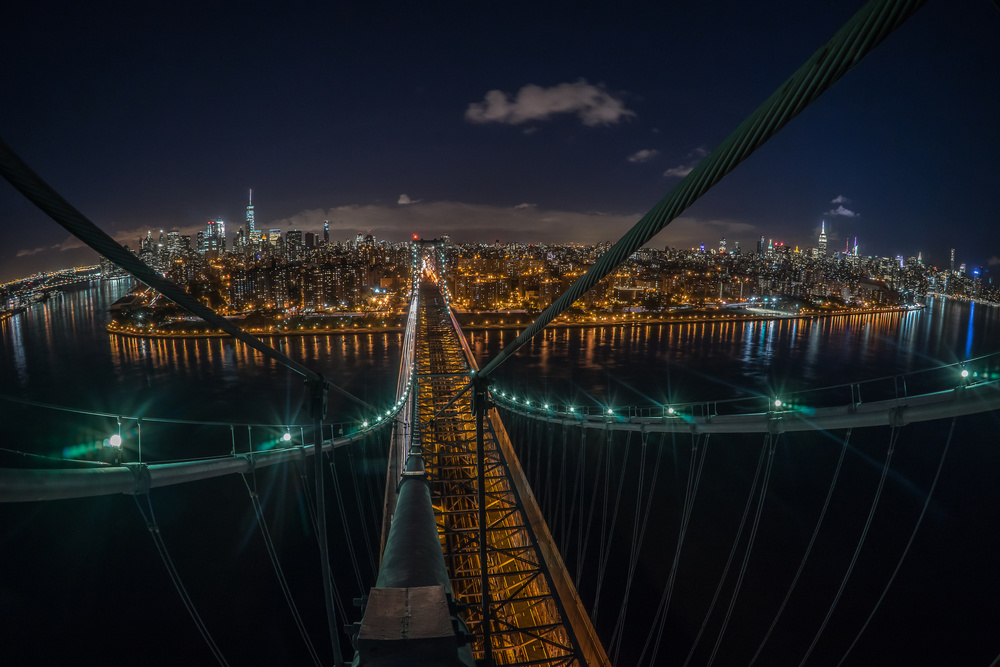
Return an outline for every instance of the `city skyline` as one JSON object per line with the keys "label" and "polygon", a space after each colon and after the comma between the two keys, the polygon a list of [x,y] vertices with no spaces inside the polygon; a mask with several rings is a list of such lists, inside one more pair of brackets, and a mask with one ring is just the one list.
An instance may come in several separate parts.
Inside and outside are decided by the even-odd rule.
{"label": "city skyline", "polygon": [[[121,242],[133,247],[148,229],[204,230],[207,220],[225,220],[229,238],[244,224],[247,189],[254,186],[257,228],[320,232],[329,219],[331,241],[366,231],[394,240],[448,233],[458,242],[613,242],[863,4],[803,8],[787,1],[752,7],[721,1],[716,7],[639,7],[626,11],[596,4],[573,13],[535,6],[399,8],[388,18],[374,8],[288,10],[281,14],[216,7],[193,17],[172,8],[153,18],[78,9],[61,18],[32,7],[20,7],[3,55],[33,54],[9,79],[10,104],[0,111],[0,136],[73,204]],[[1000,95],[992,81],[1000,56],[994,37],[1000,16],[987,2],[930,3],[791,125],[651,242],[654,247],[716,246],[722,236],[748,250],[760,235],[814,248],[824,219],[830,254],[859,236],[862,254],[923,256],[928,263],[947,267],[951,247],[968,266],[1000,265],[994,156],[1000,147],[1000,133],[991,121],[1000,110]],[[77,263],[92,255],[5,184],[0,189],[0,280]]]}

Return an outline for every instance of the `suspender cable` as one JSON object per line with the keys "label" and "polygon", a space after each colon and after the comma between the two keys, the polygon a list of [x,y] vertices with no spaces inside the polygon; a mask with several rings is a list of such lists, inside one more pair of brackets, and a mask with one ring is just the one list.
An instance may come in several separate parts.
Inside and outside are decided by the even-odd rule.
{"label": "suspender cable", "polygon": [[653,469],[646,503],[640,526],[640,502],[642,497],[645,463],[645,455],[648,433],[643,433],[642,456],[640,466],[636,503],[636,511],[630,560],[622,606],[611,641],[612,662],[618,664],[619,654],[622,646],[631,589],[653,502],[663,449],[662,436],[660,446],[656,447],[656,457]]}
{"label": "suspender cable", "polygon": [[[597,580],[597,588],[592,613],[592,622],[596,624],[599,609],[600,597],[614,539],[613,538],[619,512],[621,498],[627,469],[628,457],[632,436],[632,432],[628,432],[623,456],[616,495],[606,542],[602,531],[602,543],[606,544],[599,556],[599,560]],[[609,446],[609,468],[610,466],[610,455],[611,449]]]}
{"label": "suspender cable", "polygon": [[741,538],[758,484],[761,479],[761,472],[766,454],[770,446],[771,435],[766,435],[758,459],[757,466],[751,487],[734,541],[718,584],[702,623],[683,664],[685,667],[690,663],[699,642],[707,626],[719,598],[721,591],[726,580]]}
{"label": "suspender cable", "polygon": [[[653,644],[650,664],[655,665],[655,659],[658,652],[669,609],[678,568],[679,560],[703,469],[710,434],[705,435],[700,448],[698,444],[699,436],[692,434],[692,447],[677,543],[668,580],[663,592],[647,638],[637,664],[641,664],[652,640]],[[676,457],[676,442],[674,451]]]}
{"label": "suspender cable", "polygon": [[953,418],[950,427],[946,442],[933,480],[922,508],[910,537],[892,574],[886,584],[878,600],[854,639],[838,663],[838,667],[842,665],[868,626],[884,599],[889,589],[898,573],[919,529],[928,508],[935,489],[951,443],[957,418]]}
{"label": "suspender cable", "polygon": [[536,320],[481,369],[487,377],[528,341],[671,222],[813,102],[921,7],[927,0],[872,0],[848,21],[837,33],[766,100],[735,130],[645,215],[575,283],[538,316]]}
{"label": "suspender cable", "polygon": [[249,494],[266,549],[273,566],[280,587],[284,595],[297,627],[313,662],[316,667],[321,667],[322,663],[312,643],[298,610],[279,561],[278,556],[265,521],[257,489],[256,475],[253,471],[254,484],[252,489],[245,474],[241,475]]}
{"label": "suspender cable", "polygon": [[138,496],[133,496],[140,513],[146,524],[157,550],[180,597],[185,607],[216,660],[222,667],[228,667],[228,663],[217,646],[184,586],[168,552],[155,517],[149,494],[147,493],[145,497],[149,514],[144,510]]}
{"label": "suspender cable", "polygon": [[844,575],[836,594],[824,618],[811,643],[799,664],[802,667],[806,663],[825,629],[836,607],[849,579],[865,541],[885,483],[899,433],[899,428],[893,427],[890,436],[888,449],[878,485],[865,523],[847,570]]}
{"label": "suspender cable", "polygon": [[780,435],[770,438],[768,456],[763,479],[754,518],[745,552],[734,590],[723,622],[708,662],[708,666],[713,664],[730,619],[744,579],[745,573],[754,544],[757,533],[773,465],[775,448]]}
{"label": "suspender cable", "polygon": [[765,635],[748,665],[752,667],[760,655],[761,651],[773,632],[800,578],[823,523],[831,499],[835,489],[849,443],[852,431],[848,430],[842,441],[840,453],[822,508],[811,536],[797,570],[781,604]]}
{"label": "suspender cable", "polygon": [[[0,138],[0,173],[21,193],[57,223],[98,253],[128,272],[138,280],[155,289],[173,302],[276,362],[309,380],[317,380],[319,375],[248,333],[202,304],[182,289],[162,276],[129,252],[74,207],[30,168],[4,141]],[[330,389],[368,408],[373,406],[340,388],[331,384]]]}

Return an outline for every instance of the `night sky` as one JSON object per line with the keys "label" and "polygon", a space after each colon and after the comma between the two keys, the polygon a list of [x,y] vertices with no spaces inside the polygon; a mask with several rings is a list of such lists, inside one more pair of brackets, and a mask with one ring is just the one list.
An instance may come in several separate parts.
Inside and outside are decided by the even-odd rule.
{"label": "night sky", "polygon": [[[242,223],[248,188],[253,187],[258,227],[318,231],[327,217],[335,240],[370,230],[380,239],[450,234],[455,241],[614,241],[863,5],[859,0],[746,2],[726,0],[627,3],[535,2],[210,4],[210,8],[179,3],[97,4],[9,3],[0,13],[0,57],[3,63],[0,134],[37,172],[101,227],[132,248],[147,229],[176,228],[192,235],[211,218],[225,218],[230,237]],[[857,235],[862,255],[923,255],[926,262],[947,265],[949,247],[969,266],[1000,266],[1000,11],[988,0],[930,0],[920,13],[655,240],[653,246],[715,246],[721,236],[752,249],[760,234],[801,247],[812,247],[825,218],[832,251]],[[5,182],[0,184],[0,280],[96,260]]]}

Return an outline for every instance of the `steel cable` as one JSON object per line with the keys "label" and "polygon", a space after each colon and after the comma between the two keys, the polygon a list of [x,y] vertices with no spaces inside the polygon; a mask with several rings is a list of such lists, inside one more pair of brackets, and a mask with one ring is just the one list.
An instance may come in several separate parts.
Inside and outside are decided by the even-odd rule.
{"label": "steel cable", "polygon": [[707,665],[713,664],[727,627],[740,592],[749,560],[756,538],[774,460],[774,454],[780,434],[771,439],[763,480],[759,494],[753,522],[741,566],[728,608]]}
{"label": "steel cable", "polygon": [[488,376],[528,341],[671,222],[813,102],[924,4],[927,0],[873,0],[860,10],[820,49],[626,233],[582,276],[537,317],[535,321],[482,368],[482,374]]}
{"label": "steel cable", "polygon": [[660,599],[657,611],[652,621],[650,632],[645,642],[637,664],[641,664],[653,640],[650,665],[655,665],[655,659],[659,649],[671,601],[681,554],[694,502],[700,482],[710,434],[706,434],[702,446],[698,446],[698,436],[692,433],[692,448],[678,534],[678,540],[667,581]]}
{"label": "steel cable", "polygon": [[822,508],[811,536],[797,570],[781,604],[765,635],[748,665],[751,666],[756,662],[764,646],[772,634],[800,578],[818,536],[835,489],[849,443],[852,430],[848,430],[842,442],[840,453]]}
{"label": "steel cable", "polygon": [[835,596],[822,622],[804,656],[798,666],[803,667],[809,658],[833,614],[836,607],[849,579],[865,541],[880,498],[889,469],[899,433],[899,428],[893,427],[890,435],[890,439],[886,457],[876,491],[864,526],[848,567],[845,573]]}
{"label": "steel cable", "polygon": [[758,484],[761,477],[761,472],[770,441],[771,436],[767,435],[761,449],[752,483],[735,538],[718,584],[713,595],[712,599],[698,632],[683,664],[686,667],[690,662],[718,601],[723,587],[726,580],[741,538]]}
{"label": "steel cable", "polygon": [[181,600],[206,643],[219,664],[228,667],[228,663],[215,642],[190,597],[170,556],[157,523],[148,492],[145,496],[149,512],[148,518],[136,494],[133,497],[142,517],[146,524],[160,557]]}
{"label": "steel cable", "polygon": [[613,633],[610,647],[612,652],[612,663],[618,663],[620,651],[622,645],[629,600],[633,582],[653,502],[663,449],[661,436],[661,446],[657,447],[657,451],[652,473],[645,509],[642,515],[640,528],[640,507],[645,469],[645,455],[648,433],[643,433],[642,458],[640,464],[639,484],[637,490],[636,511],[629,566],[621,610]]}
{"label": "steel cable", "polygon": [[[74,207],[36,173],[0,137],[0,172],[11,185],[57,223],[98,253],[129,273],[139,281],[155,289],[173,302],[288,369],[313,382],[325,381],[320,375],[277,350],[216,313],[179,287],[162,276],[124,248]],[[335,392],[366,407],[372,406],[337,386],[326,382]]]}
{"label": "steel cable", "polygon": [[288,605],[294,621],[314,664],[318,667],[322,664],[309,636],[304,623],[299,613],[279,560],[265,520],[257,489],[256,476],[254,471],[254,485],[252,490],[245,474],[241,475],[247,489],[263,539],[277,579],[280,587]]}
{"label": "steel cable", "polygon": [[950,427],[946,442],[936,471],[923,506],[907,543],[895,567],[880,596],[863,625],[839,662],[838,667],[842,665],[870,623],[880,606],[899,571],[906,557],[923,520],[933,495],[951,443],[955,428],[956,418],[953,418]]}
{"label": "steel cable", "polygon": [[597,582],[597,590],[591,616],[592,622],[596,624],[598,614],[600,598],[611,550],[614,543],[614,532],[617,522],[627,466],[628,458],[632,436],[632,432],[628,432],[619,476],[619,481],[607,539],[606,547],[600,555]]}

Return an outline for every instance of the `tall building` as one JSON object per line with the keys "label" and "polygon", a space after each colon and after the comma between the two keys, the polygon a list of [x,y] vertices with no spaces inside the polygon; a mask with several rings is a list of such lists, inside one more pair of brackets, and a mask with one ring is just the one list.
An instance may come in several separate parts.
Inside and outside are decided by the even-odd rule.
{"label": "tall building", "polygon": [[329,244],[329,220],[324,220],[323,225],[323,240],[324,244]]}
{"label": "tall building", "polygon": [[246,234],[248,237],[252,237],[255,230],[255,226],[254,207],[252,203],[252,187],[249,191],[249,201],[246,210]]}
{"label": "tall building", "polygon": [[818,248],[820,255],[825,256],[827,251],[827,238],[825,232],[825,219],[822,223],[821,230],[818,240]]}
{"label": "tall building", "polygon": [[725,237],[720,238],[719,247],[719,253],[723,255],[726,251],[726,241]]}
{"label": "tall building", "polygon": [[953,247],[950,251],[950,272],[953,274],[955,271],[955,250]]}

